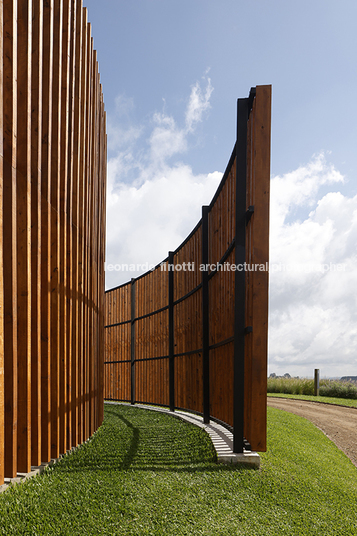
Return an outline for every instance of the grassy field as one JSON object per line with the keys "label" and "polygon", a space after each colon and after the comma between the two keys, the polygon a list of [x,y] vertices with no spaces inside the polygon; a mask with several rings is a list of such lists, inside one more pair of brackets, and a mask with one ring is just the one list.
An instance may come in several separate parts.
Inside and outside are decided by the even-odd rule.
{"label": "grassy field", "polygon": [[90,441],[40,476],[12,488],[0,495],[0,534],[9,535],[151,535],[155,536],[206,535],[250,535],[254,536],[275,535],[357,535],[357,468],[316,428],[303,418],[278,410],[268,408],[268,451],[262,454],[261,470],[217,465],[213,448],[205,431],[166,415],[126,406],[107,405],[105,411],[105,422]]}
{"label": "grassy field", "polygon": [[[314,396],[314,380],[312,379],[301,378],[269,377],[267,387],[268,393],[279,393]],[[322,379],[320,382],[319,394],[323,397],[329,397],[349,399],[353,399],[357,400],[357,384],[353,382],[348,382],[333,380]]]}

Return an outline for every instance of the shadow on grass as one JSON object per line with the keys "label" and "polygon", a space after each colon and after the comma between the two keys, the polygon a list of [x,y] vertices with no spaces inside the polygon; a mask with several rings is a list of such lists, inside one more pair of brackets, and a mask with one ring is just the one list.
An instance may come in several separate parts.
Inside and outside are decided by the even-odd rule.
{"label": "shadow on grass", "polygon": [[122,422],[132,430],[132,437],[131,442],[129,448],[125,454],[120,469],[123,470],[127,470],[132,464],[137,454],[138,449],[139,445],[139,428],[135,427],[130,421],[126,419],[121,415],[116,415]]}
{"label": "shadow on grass", "polygon": [[206,433],[190,424],[174,419],[170,416],[155,413],[141,409],[124,406],[117,406],[105,408],[106,420],[100,434],[96,435],[94,440],[67,458],[68,462],[58,465],[58,470],[66,472],[116,472],[120,471],[141,472],[161,472],[192,473],[222,471],[233,471],[247,470],[248,466],[225,465],[216,463],[216,456],[209,438]]}

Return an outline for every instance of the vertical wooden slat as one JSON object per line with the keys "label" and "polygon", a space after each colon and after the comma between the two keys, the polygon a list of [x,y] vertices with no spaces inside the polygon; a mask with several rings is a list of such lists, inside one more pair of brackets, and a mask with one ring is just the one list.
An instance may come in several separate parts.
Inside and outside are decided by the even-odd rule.
{"label": "vertical wooden slat", "polygon": [[76,6],[75,44],[74,107],[73,130],[73,169],[72,192],[72,256],[71,271],[72,305],[72,349],[71,384],[72,392],[71,396],[72,436],[72,445],[77,446],[79,441],[78,436],[79,402],[78,404],[79,392],[79,350],[79,297],[78,292],[79,280],[78,275],[79,271],[78,267],[79,253],[79,218],[80,196],[79,184],[80,178],[80,168],[81,140],[80,131],[82,127],[81,104],[82,64],[82,24],[83,10],[80,0]]}
{"label": "vertical wooden slat", "polygon": [[4,421],[5,415],[5,408],[4,404],[5,400],[4,387],[4,304],[3,271],[3,125],[3,38],[3,1],[0,1],[0,485],[4,483],[4,478],[5,472],[4,468],[5,454],[5,439],[4,435],[5,429],[5,425]]}
{"label": "vertical wooden slat", "polygon": [[51,166],[52,140],[52,96],[53,74],[53,0],[43,4],[43,52],[42,85],[42,117],[41,176],[41,306],[41,430],[41,442],[42,462],[48,462],[51,458],[51,335],[50,331],[51,311],[51,296],[50,287],[51,265]]}
{"label": "vertical wooden slat", "polygon": [[73,262],[73,243],[72,239],[73,227],[73,213],[75,210],[73,181],[74,175],[74,162],[75,160],[73,152],[74,142],[74,103],[75,95],[76,31],[76,0],[70,0],[71,20],[69,26],[69,76],[68,99],[69,104],[68,119],[68,127],[67,188],[67,201],[65,209],[66,225],[66,244],[67,248],[66,255],[66,285],[65,290],[67,325],[65,336],[67,362],[66,379],[66,391],[67,437],[67,444],[66,448],[69,449],[73,446],[72,427],[72,374],[73,370],[72,366],[73,352],[73,284],[72,271],[74,271]]}
{"label": "vertical wooden slat", "polygon": [[[106,211],[105,186],[105,181],[102,180],[100,184],[100,203],[99,222],[102,222],[102,227],[99,231],[98,236],[99,243],[98,262],[98,270],[99,286],[98,291],[99,313],[99,330],[98,365],[99,369],[98,376],[99,381],[98,392],[98,414],[99,418],[98,423],[98,427],[102,424],[104,417],[104,315],[105,275],[104,271],[105,253],[105,230],[106,220],[105,215]],[[101,133],[101,145],[100,166],[99,173],[100,177],[106,177],[106,162],[107,158],[106,141],[106,120],[104,106],[103,93],[102,86],[100,86],[101,112],[101,123],[99,128]]]}
{"label": "vertical wooden slat", "polygon": [[31,55],[32,33],[32,3],[20,1],[18,5],[18,55],[17,114],[17,158],[16,162],[17,172],[17,312],[18,334],[18,461],[17,466],[19,472],[28,472],[31,467],[31,309],[31,149]]}
{"label": "vertical wooden slat", "polygon": [[95,214],[96,190],[95,186],[96,182],[97,148],[97,137],[96,133],[97,125],[97,82],[96,69],[97,65],[96,56],[96,51],[93,50],[93,38],[91,44],[93,57],[92,64],[92,117],[91,140],[91,175],[89,193],[88,242],[88,277],[88,301],[89,305],[88,328],[89,353],[88,368],[88,378],[89,382],[88,386],[89,400],[88,411],[89,409],[89,435],[93,434],[95,423],[94,394],[95,390],[94,385],[94,362],[95,358],[94,347],[95,332],[94,323],[94,297],[95,293],[94,282],[94,277],[95,225]]}
{"label": "vertical wooden slat", "polygon": [[83,8],[82,29],[81,27],[82,41],[82,61],[81,94],[81,107],[80,111],[81,119],[80,142],[79,194],[80,203],[79,205],[78,228],[79,237],[78,256],[78,295],[79,317],[79,346],[78,387],[79,391],[78,402],[79,406],[78,421],[78,440],[80,444],[84,439],[84,403],[85,381],[85,304],[84,296],[85,290],[85,272],[84,268],[85,244],[85,237],[84,230],[86,213],[85,208],[86,157],[87,135],[87,82],[88,60],[87,33],[87,10]]}
{"label": "vertical wooden slat", "polygon": [[51,456],[56,459],[60,453],[60,341],[59,337],[60,331],[60,298],[59,294],[60,282],[60,163],[61,149],[60,145],[61,127],[61,86],[62,64],[62,26],[63,4],[62,0],[54,0],[54,34],[53,57],[53,82],[52,105],[52,136],[51,159],[51,278],[50,282],[51,296]]}
{"label": "vertical wooden slat", "polygon": [[89,276],[88,272],[89,260],[89,224],[90,226],[89,198],[91,175],[91,150],[92,106],[92,57],[91,26],[88,22],[86,30],[87,34],[87,60],[88,64],[87,75],[87,90],[86,129],[86,136],[85,161],[86,169],[84,189],[84,213],[85,217],[83,233],[84,233],[84,273],[83,284],[85,300],[84,307],[84,383],[84,398],[83,411],[84,409],[83,431],[84,437],[89,437],[89,361],[90,355],[88,319],[89,321],[89,302],[88,298],[89,288]]}
{"label": "vertical wooden slat", "polygon": [[[254,188],[254,214],[251,222],[254,227],[254,248],[252,256],[252,264],[266,264],[269,260],[269,217],[270,143],[271,107],[271,86],[256,86],[256,97],[254,113],[252,119],[254,123],[254,143],[251,158],[254,158],[253,168]],[[260,451],[266,451],[266,418],[267,364],[268,314],[268,271],[256,271],[252,273],[253,285],[251,293],[253,316],[252,348],[250,368],[251,372],[250,389],[253,394],[251,401],[248,421],[251,428],[249,439],[253,449]]]}
{"label": "vertical wooden slat", "polygon": [[3,72],[3,170],[3,222],[7,222],[3,235],[3,263],[4,285],[4,364],[5,420],[5,477],[15,477],[17,472],[17,269],[16,236],[17,221],[16,208],[16,147],[17,125],[17,0],[5,0],[3,6],[4,34],[3,51],[4,55]]}
{"label": "vertical wooden slat", "polygon": [[41,157],[42,135],[42,60],[43,14],[42,2],[38,0],[33,0],[32,50],[31,125],[31,465],[36,466],[41,465],[41,339]]}
{"label": "vertical wooden slat", "polygon": [[59,172],[59,284],[59,369],[59,449],[62,454],[67,451],[67,362],[68,358],[67,349],[67,216],[68,176],[68,145],[70,136],[69,129],[69,66],[71,15],[71,0],[63,0],[62,42],[60,52],[61,56],[60,119],[60,149]]}

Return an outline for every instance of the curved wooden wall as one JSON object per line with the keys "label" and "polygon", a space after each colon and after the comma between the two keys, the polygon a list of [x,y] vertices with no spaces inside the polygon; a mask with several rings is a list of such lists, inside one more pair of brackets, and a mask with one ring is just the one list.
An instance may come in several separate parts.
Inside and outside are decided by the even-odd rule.
{"label": "curved wooden wall", "polygon": [[97,59],[86,11],[79,0],[0,0],[0,7],[0,161],[2,201],[0,205],[1,262],[0,285],[0,485],[5,477],[13,477],[58,456],[90,437],[103,420],[104,272],[106,169],[106,120]]}
{"label": "curved wooden wall", "polygon": [[[105,330],[104,396],[108,399],[154,404],[186,409],[203,414],[206,423],[211,417],[232,427],[237,439],[237,452],[242,450],[246,439],[256,451],[264,451],[266,447],[266,393],[267,371],[268,293],[268,271],[234,271],[214,268],[218,263],[238,266],[241,262],[265,267],[269,260],[269,209],[271,86],[256,86],[247,99],[242,99],[243,113],[238,113],[238,138],[222,181],[210,205],[202,208],[202,219],[180,247],[153,270],[126,284],[106,292]],[[198,269],[202,263],[212,265],[208,271]]]}

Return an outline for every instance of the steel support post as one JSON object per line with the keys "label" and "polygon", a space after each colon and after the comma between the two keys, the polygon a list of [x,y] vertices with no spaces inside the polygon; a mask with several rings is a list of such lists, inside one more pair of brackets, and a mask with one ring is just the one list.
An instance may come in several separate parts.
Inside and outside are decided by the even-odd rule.
{"label": "steel support post", "polygon": [[[209,369],[209,285],[208,270],[202,270],[202,336],[203,358],[203,415],[204,423],[208,424],[210,421],[210,412]],[[202,265],[207,266],[209,262],[209,249],[208,222],[209,206],[202,206]]]}
{"label": "steel support post", "polygon": [[135,404],[135,280],[133,277],[131,280],[131,404]]}
{"label": "steel support post", "polygon": [[[245,270],[239,271],[235,271],[235,308],[234,331],[234,398],[233,402],[234,406],[233,411],[233,451],[237,453],[243,452],[244,429],[244,367],[245,345],[244,341],[245,333]],[[247,150],[247,124],[249,113],[249,98],[238,99],[237,133],[236,156],[236,217],[235,240],[235,264],[244,266],[245,260],[246,211],[246,184]]]}
{"label": "steel support post", "polygon": [[169,252],[168,261],[168,285],[169,324],[169,399],[170,411],[175,411],[175,385],[174,362],[174,269],[174,256],[173,252]]}

